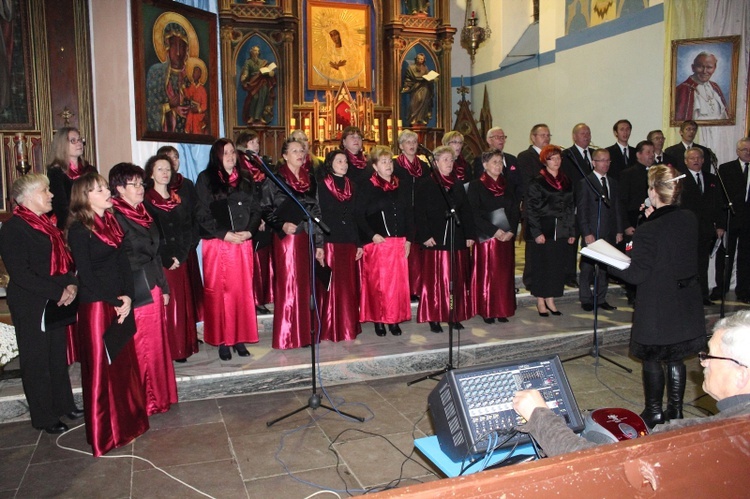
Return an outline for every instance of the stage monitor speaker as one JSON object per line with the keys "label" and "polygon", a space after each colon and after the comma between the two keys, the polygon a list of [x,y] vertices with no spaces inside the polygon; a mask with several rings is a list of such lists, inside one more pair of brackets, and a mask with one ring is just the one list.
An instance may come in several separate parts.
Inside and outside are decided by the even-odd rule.
{"label": "stage monitor speaker", "polygon": [[569,427],[576,432],[582,431],[585,425],[559,358],[555,355],[535,359],[449,370],[428,397],[428,404],[441,450],[456,462],[477,454],[485,453],[491,441],[495,441],[499,449],[530,441],[528,435],[514,430],[525,422],[513,409],[512,400],[517,390],[536,389],[540,391],[549,408],[564,419]]}

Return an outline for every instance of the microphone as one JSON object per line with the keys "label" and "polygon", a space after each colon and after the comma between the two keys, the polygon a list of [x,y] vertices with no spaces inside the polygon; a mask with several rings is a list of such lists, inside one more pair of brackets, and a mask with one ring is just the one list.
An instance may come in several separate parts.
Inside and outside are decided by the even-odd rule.
{"label": "microphone", "polygon": [[423,145],[422,144],[418,144],[417,146],[417,150],[422,152],[424,154],[429,157],[432,157],[433,155],[432,151]]}

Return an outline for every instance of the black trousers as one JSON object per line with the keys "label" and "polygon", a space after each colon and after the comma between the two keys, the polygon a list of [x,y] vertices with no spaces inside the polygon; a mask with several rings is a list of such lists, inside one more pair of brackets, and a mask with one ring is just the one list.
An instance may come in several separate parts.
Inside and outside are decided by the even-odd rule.
{"label": "black trousers", "polygon": [[730,280],[736,251],[737,255],[737,265],[736,284],[735,291],[738,299],[745,299],[750,298],[750,229],[742,228],[742,229],[730,231],[728,239],[728,258],[725,258],[726,254],[724,248],[720,248],[716,256],[716,276],[717,294],[724,290],[725,260],[728,260]]}
{"label": "black trousers", "polygon": [[[579,286],[579,297],[581,304],[588,304],[593,305],[594,301],[594,294],[592,290],[596,273],[594,261],[581,255],[580,265]],[[600,305],[605,302],[608,289],[608,277],[606,265],[600,265],[598,271],[598,276],[596,292],[597,300],[597,304]]]}

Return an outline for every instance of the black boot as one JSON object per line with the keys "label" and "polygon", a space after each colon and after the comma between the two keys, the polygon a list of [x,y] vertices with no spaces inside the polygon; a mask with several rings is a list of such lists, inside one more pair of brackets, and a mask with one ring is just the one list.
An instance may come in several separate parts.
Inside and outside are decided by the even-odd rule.
{"label": "black boot", "polygon": [[662,404],[665,382],[664,372],[660,363],[651,361],[646,361],[643,365],[643,370],[642,375],[643,379],[645,402],[645,409],[640,416],[651,430],[655,425],[664,423],[664,415],[662,411]]}
{"label": "black boot", "polygon": [[675,363],[669,363],[667,367],[667,409],[665,415],[666,420],[683,419],[683,414],[682,410],[686,379],[686,367],[683,362],[677,362]]}

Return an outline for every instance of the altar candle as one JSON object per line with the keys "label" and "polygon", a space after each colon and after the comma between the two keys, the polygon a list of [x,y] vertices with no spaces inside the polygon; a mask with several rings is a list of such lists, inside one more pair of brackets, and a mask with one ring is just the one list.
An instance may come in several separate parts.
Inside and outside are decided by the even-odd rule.
{"label": "altar candle", "polygon": [[16,159],[18,164],[26,162],[25,139],[25,134],[20,132],[15,134],[16,140]]}
{"label": "altar candle", "polygon": [[296,120],[293,116],[290,120],[290,127],[293,131],[296,127]]}

